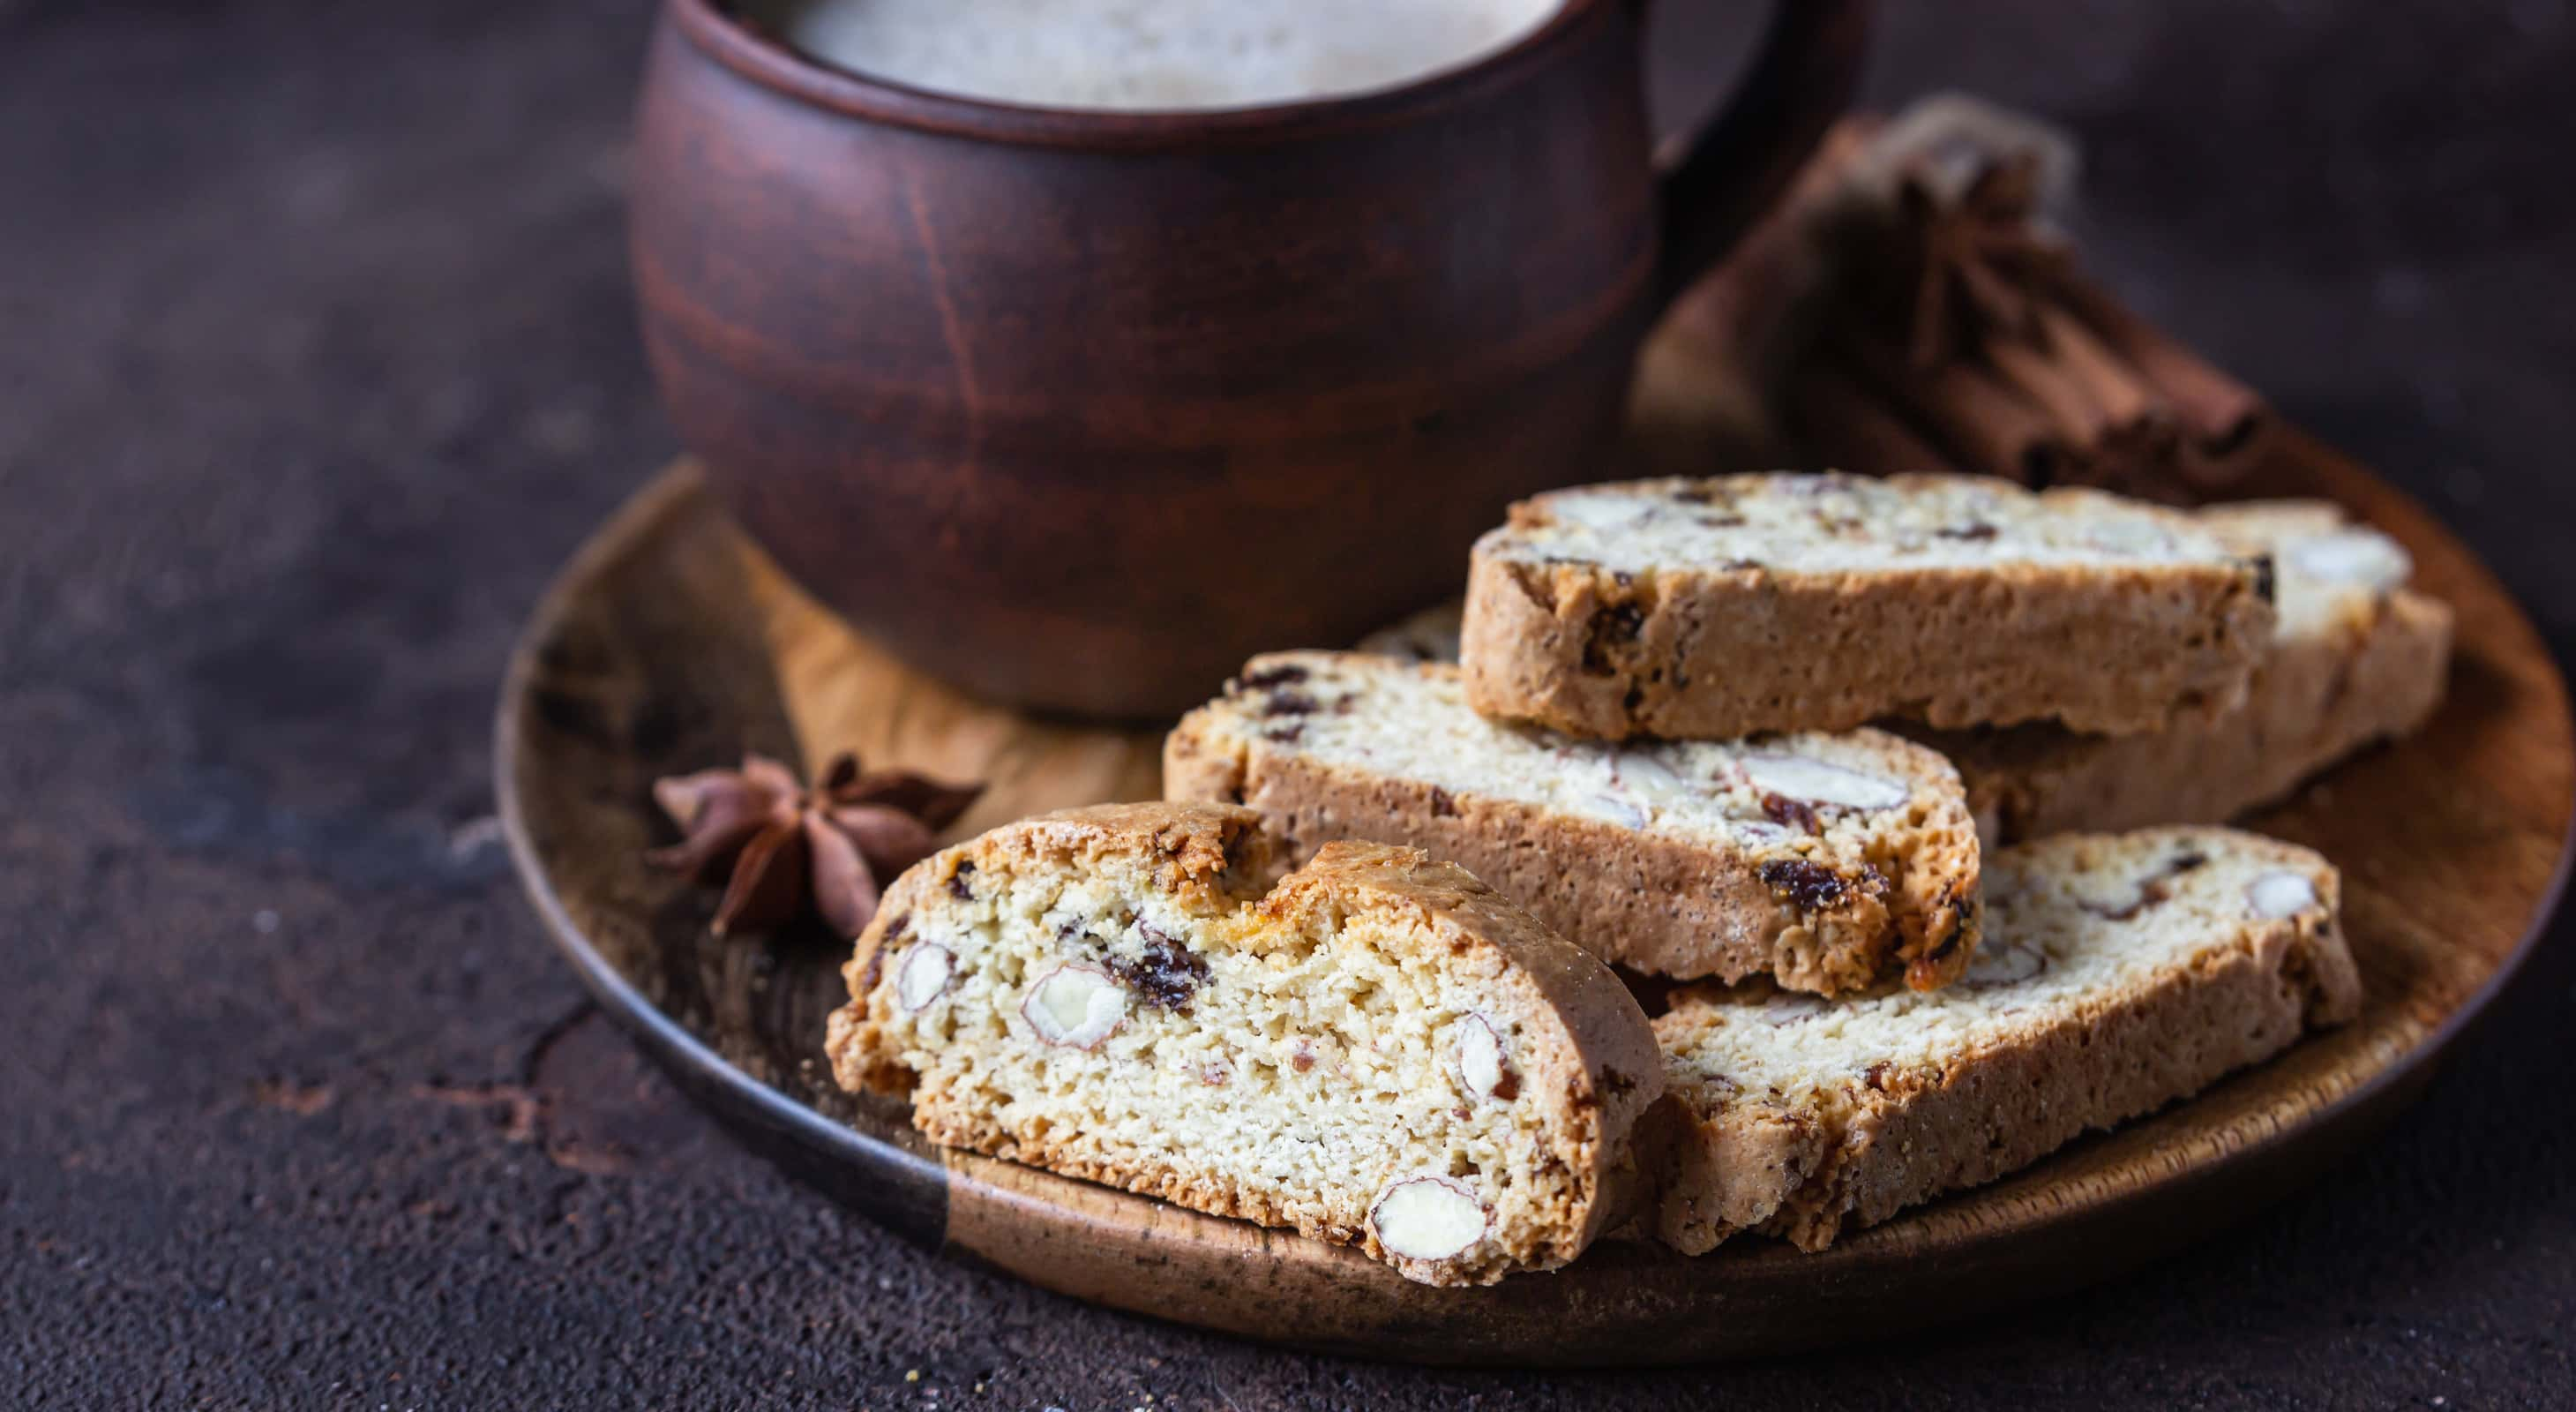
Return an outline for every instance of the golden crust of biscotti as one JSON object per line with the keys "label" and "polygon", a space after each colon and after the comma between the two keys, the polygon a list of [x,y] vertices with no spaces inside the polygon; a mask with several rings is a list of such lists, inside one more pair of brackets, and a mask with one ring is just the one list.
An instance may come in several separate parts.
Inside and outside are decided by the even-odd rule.
{"label": "golden crust of biscotti", "polygon": [[[1628,1136],[1661,1089],[1662,1061],[1642,1012],[1617,977],[1465,872],[1411,849],[1357,843],[1328,849],[1272,887],[1271,847],[1250,810],[1150,803],[1075,811],[1009,825],[922,862],[897,881],[844,971],[853,999],[831,1018],[826,1051],[843,1086],[910,1093],[916,1126],[935,1141],[1358,1247],[1422,1282],[1460,1285],[1565,1263],[1605,1228],[1635,1213],[1648,1192]],[[1422,1146],[1427,1171],[1486,1201],[1492,1229],[1465,1254],[1431,1261],[1386,1248],[1376,1214],[1395,1181],[1366,1199],[1278,1175],[1328,1152],[1344,1177],[1406,1157]],[[1032,1006],[1053,973],[1078,968],[1134,986],[1114,1027],[1080,1045],[1039,1037]],[[1480,1094],[1457,1090],[1465,1071],[1425,1046],[1430,1033],[1465,1035],[1475,1025],[1493,1037],[1510,1083]],[[939,990],[909,1007],[903,981],[913,947],[938,949]],[[1337,999],[1323,987],[1352,948],[1368,948],[1377,980]],[[1406,1006],[1407,985],[1445,997],[1440,1016]],[[1482,1187],[1484,1167],[1453,1168],[1459,1152],[1517,1175]],[[1229,1168],[1229,1157],[1257,1149],[1269,1157]]]}
{"label": "golden crust of biscotti", "polygon": [[[1256,657],[1221,697],[1187,716],[1166,740],[1164,778],[1168,798],[1245,804],[1259,810],[1291,859],[1339,837],[1405,842],[1461,863],[1589,952],[1630,968],[1680,978],[1771,976],[1788,988],[1825,993],[1864,988],[1896,966],[1919,988],[1945,984],[1965,967],[1976,946],[1977,838],[1955,770],[1936,754],[1875,730],[1829,738],[1800,734],[1735,745],[1648,743],[1623,752],[1485,721],[1464,707],[1455,669],[1342,653],[1304,652]],[[1886,782],[1901,803],[1867,812],[1769,795],[1701,776],[1739,770],[1747,759],[1812,758]],[[1718,817],[1728,798],[1738,798],[1744,818]],[[1444,742],[1416,757],[1407,745]],[[1697,783],[1699,797],[1674,799]]]}
{"label": "golden crust of biscotti", "polygon": [[2447,604],[2405,588],[2406,558],[2392,540],[2349,523],[2339,509],[2321,502],[2255,502],[2205,508],[2197,518],[2244,551],[2268,554],[2277,565],[2280,626],[2241,703],[2213,720],[2127,737],[2083,736],[2044,724],[1975,732],[1910,731],[1959,765],[1985,839],[2001,843],[2077,830],[2120,830],[2167,823],[2219,822],[2284,798],[2312,775],[2374,741],[2411,733],[2427,721],[2442,699],[2455,623]]}
{"label": "golden crust of biscotti", "polygon": [[1979,1185],[2033,1162],[2082,1133],[2143,1115],[2282,1050],[2310,1030],[2349,1021],[2361,1004],[2359,976],[2338,927],[2338,875],[2312,851],[2223,829],[2163,829],[2124,835],[2068,835],[2006,850],[1991,860],[1988,952],[1963,985],[1933,997],[1879,997],[1833,1005],[1752,991],[1684,993],[1655,1025],[1671,1066],[1670,1122],[1679,1128],[1657,1224],[1664,1241],[1695,1255],[1746,1229],[1779,1235],[1810,1251],[1942,1193]]}
{"label": "golden crust of biscotti", "polygon": [[1513,505],[1509,524],[1482,537],[1472,556],[1460,648],[1469,700],[1478,711],[1592,737],[1728,738],[1771,729],[1840,730],[1892,716],[1948,727],[2055,720],[2080,731],[2124,735],[2222,711],[2239,699],[2273,622],[2264,566],[2235,554],[2184,515],[2083,489],[2031,492],[1979,477],[1755,476],[1637,482],[1550,493]]}

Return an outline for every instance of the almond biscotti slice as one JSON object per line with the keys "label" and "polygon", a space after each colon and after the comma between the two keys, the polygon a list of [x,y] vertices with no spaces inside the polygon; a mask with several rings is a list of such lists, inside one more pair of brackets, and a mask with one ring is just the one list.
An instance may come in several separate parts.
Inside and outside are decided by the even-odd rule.
{"label": "almond biscotti slice", "polygon": [[1244,804],[1259,810],[1293,854],[1345,837],[1411,844],[1468,867],[1569,939],[1612,962],[1683,979],[1769,973],[1789,989],[1829,993],[1865,987],[1896,965],[1916,987],[1938,986],[1960,973],[1976,945],[1978,843],[1956,771],[1936,753],[1881,731],[1789,734],[1735,742],[1643,742],[1620,748],[1490,720],[1467,708],[1456,669],[1354,653],[1302,652],[1256,657],[1221,697],[1187,716],[1166,740],[1164,774],[1167,797]]}
{"label": "almond biscotti slice", "polygon": [[2195,513],[2199,522],[2243,553],[2268,555],[2276,570],[2278,626],[2242,703],[2210,721],[2180,724],[2165,731],[2118,737],[2080,735],[2044,723],[1979,732],[1908,731],[1958,764],[1986,839],[1998,843],[2074,830],[2117,830],[2166,823],[2219,822],[2286,796],[2307,778],[2368,743],[2416,730],[2441,702],[2454,619],[2447,604],[2405,588],[2412,564],[2400,545],[2322,502],[2281,501],[2211,507]]}
{"label": "almond biscotti slice", "polygon": [[1682,1135],[1659,1213],[1663,1240],[1694,1255],[1747,1228],[1782,1236],[1811,1251],[1829,1246],[1846,1226],[1868,1226],[1941,1193],[1978,1185],[2029,1164],[2090,1128],[2105,1128],[2196,1092],[2225,1074],[2277,1054],[2309,1030],[2350,1020],[2360,1003],[2359,975],[2338,926],[2339,875],[2319,855],[2297,846],[2221,828],[2173,828],[2118,835],[2066,835],[2001,851],[1988,860],[1986,934],[1979,956],[1958,984],[1928,995],[1895,990],[1835,1004],[1765,990],[1691,991],[1655,1022]]}
{"label": "almond biscotti slice", "polygon": [[2128,734],[2219,711],[2237,702],[2273,624],[2266,572],[2183,514],[2084,489],[2033,492],[1977,476],[1768,475],[1610,484],[1555,492],[1514,504],[1508,525],[1484,535],[1473,552],[1460,648],[1469,701],[1478,711],[1593,737],[1729,738],[1764,730],[1843,730],[1891,715],[1951,727],[2051,719],[2085,732]]}
{"label": "almond biscotti slice", "polygon": [[831,1018],[826,1050],[843,1087],[910,1093],[917,1128],[939,1142],[1362,1248],[1418,1282],[1488,1284],[1513,1271],[1559,1267],[1643,1197],[1629,1132],[1662,1088],[1662,1064],[1644,1014],[1614,974],[1460,869],[1406,848],[1354,844],[1328,849],[1273,887],[1272,848],[1250,810],[1149,803],[1078,810],[1010,824],[917,864],[894,883],[845,971],[853,999]]}

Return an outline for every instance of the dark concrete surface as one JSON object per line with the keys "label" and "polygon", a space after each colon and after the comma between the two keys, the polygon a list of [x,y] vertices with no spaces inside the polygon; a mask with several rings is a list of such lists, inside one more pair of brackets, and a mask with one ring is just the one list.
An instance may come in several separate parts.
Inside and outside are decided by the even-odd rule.
{"label": "dark concrete surface", "polygon": [[[543,945],[495,843],[485,760],[492,693],[514,628],[558,560],[674,446],[652,403],[627,312],[619,221],[625,128],[644,0],[120,4],[0,0],[0,910],[0,1404],[41,1408],[757,1406],[1165,1408],[2576,1406],[2575,932],[2564,925],[2419,1106],[2348,1167],[2229,1237],[2081,1298],[1841,1356],[1630,1377],[1425,1372],[1280,1353],[1082,1307],[912,1252],[742,1155],[626,1049]],[[2576,639],[2576,395],[2575,17],[2566,4],[1898,4],[1870,94],[1874,100],[1957,84],[2058,116],[2089,142],[2093,259],[2141,303],[2428,500],[2491,556],[2565,656]]]}

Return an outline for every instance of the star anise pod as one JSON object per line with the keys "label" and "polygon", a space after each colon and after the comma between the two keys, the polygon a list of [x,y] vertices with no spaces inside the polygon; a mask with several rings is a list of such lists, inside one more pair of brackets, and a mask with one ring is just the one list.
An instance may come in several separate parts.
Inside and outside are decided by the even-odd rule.
{"label": "star anise pod", "polygon": [[842,937],[855,937],[873,919],[883,884],[936,849],[936,835],[955,821],[983,793],[983,785],[950,785],[907,770],[864,772],[854,752],[836,756],[818,786],[804,790],[785,764],[748,752],[739,770],[714,769],[655,781],[654,799],[685,835],[679,844],[648,854],[650,861],[705,883],[726,880],[712,930],[722,936],[737,928],[771,930],[812,908]]}
{"label": "star anise pod", "polygon": [[1899,185],[1899,221],[1916,266],[1910,312],[1911,356],[1916,367],[1932,368],[1989,336],[2041,341],[2038,292],[2068,266],[2067,251],[2034,222],[2039,166],[2035,155],[2023,153],[1984,165],[1954,201],[1943,201],[1925,176],[1910,177]]}

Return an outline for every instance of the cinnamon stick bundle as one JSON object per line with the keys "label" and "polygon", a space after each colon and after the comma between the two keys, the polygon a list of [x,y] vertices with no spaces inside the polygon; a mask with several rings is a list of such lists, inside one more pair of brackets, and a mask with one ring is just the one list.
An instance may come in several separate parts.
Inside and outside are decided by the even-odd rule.
{"label": "cinnamon stick bundle", "polygon": [[[1892,121],[1861,117],[1829,143],[1793,199],[1807,208],[1787,224],[1817,248],[1824,273],[1784,320],[1797,337],[1733,333],[1737,345],[1772,349],[1765,366],[1742,370],[1775,411],[1778,429],[1810,463],[1869,473],[1946,469],[2000,475],[2036,485],[2079,482],[2160,499],[2189,500],[2243,478],[2264,450],[2273,419],[2259,395],[2142,318],[2077,268],[2073,250],[2047,232],[2039,207],[2047,180],[2037,154],[2016,142],[2034,130],[2027,122],[1958,100],[1935,100]],[[1722,310],[1782,302],[1767,290],[1763,299],[1710,297],[1706,307]],[[1775,248],[1762,263],[1774,273],[1788,263]]]}
{"label": "cinnamon stick bundle", "polygon": [[2260,449],[2273,421],[2260,395],[2140,317],[2093,281],[2069,272],[2058,295],[2069,309],[2151,385],[2187,431],[2180,468],[2188,480],[2203,488],[2216,488],[2241,478]]}

